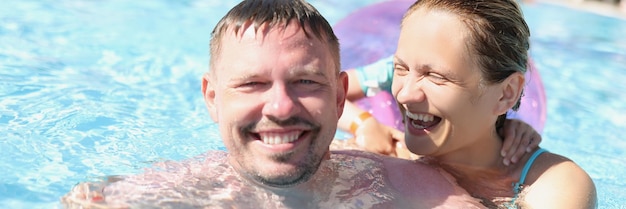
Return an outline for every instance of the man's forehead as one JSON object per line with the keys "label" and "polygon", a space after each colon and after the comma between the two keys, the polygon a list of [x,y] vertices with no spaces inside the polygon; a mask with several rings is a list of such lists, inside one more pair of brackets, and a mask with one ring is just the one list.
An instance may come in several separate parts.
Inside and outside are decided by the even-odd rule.
{"label": "man's forehead", "polygon": [[309,26],[306,24],[302,25],[295,19],[288,22],[279,22],[272,25],[268,22],[258,25],[254,25],[252,21],[248,21],[243,24],[237,31],[232,31],[235,33],[235,37],[241,41],[246,40],[260,40],[262,41],[266,39],[272,38],[281,39],[286,39],[293,38],[300,39],[300,41],[315,41],[315,38],[311,38],[304,31],[311,31]]}
{"label": "man's forehead", "polygon": [[[329,45],[318,39],[317,36],[308,36],[302,26],[297,21],[293,21],[288,24],[280,23],[271,26],[267,23],[261,25],[257,28],[251,23],[247,22],[240,27],[236,32],[234,28],[229,32],[225,33],[225,37],[221,39],[220,59],[214,67],[219,68],[228,67],[232,70],[239,65],[251,65],[250,63],[258,63],[252,65],[258,67],[267,64],[266,60],[274,60],[277,62],[283,58],[292,56],[292,53],[303,53],[307,54],[297,62],[305,62],[317,59],[325,63],[332,62],[332,54]],[[230,59],[223,60],[229,57],[238,57],[237,61]]]}

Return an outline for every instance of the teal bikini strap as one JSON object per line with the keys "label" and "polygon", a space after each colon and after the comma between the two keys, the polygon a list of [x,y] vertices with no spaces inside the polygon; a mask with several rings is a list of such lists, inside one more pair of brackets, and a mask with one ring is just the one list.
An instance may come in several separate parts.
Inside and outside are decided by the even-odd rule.
{"label": "teal bikini strap", "polygon": [[525,181],[527,174],[529,171],[532,165],[536,159],[539,155],[545,152],[547,152],[548,151],[542,148],[540,148],[536,151],[535,151],[526,163],[522,171],[519,181],[515,183],[513,183],[514,196],[511,202],[511,205],[513,205],[521,191],[521,187]]}
{"label": "teal bikini strap", "polygon": [[530,168],[538,156],[542,153],[547,151],[547,150],[540,148],[538,150],[533,153],[533,154],[526,163],[522,171],[521,176],[518,183],[514,183],[514,190],[515,194],[518,194],[520,192],[521,188],[521,186],[525,181],[527,174],[530,169]]}

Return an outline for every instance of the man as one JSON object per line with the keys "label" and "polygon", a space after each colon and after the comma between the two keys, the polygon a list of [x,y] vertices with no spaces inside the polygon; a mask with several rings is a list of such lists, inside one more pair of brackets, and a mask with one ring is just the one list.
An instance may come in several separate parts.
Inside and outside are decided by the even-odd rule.
{"label": "man", "polygon": [[202,78],[202,92],[212,119],[219,124],[219,131],[229,153],[208,153],[203,159],[161,163],[160,167],[135,176],[131,176],[104,184],[80,184],[61,200],[67,207],[195,208],[435,208],[439,207],[466,208],[478,207],[479,203],[440,171],[422,163],[357,151],[329,151],[345,101],[348,79],[345,72],[340,72],[338,41],[327,21],[308,2],[297,0],[248,0],[234,7],[217,25],[212,34],[210,71]]}

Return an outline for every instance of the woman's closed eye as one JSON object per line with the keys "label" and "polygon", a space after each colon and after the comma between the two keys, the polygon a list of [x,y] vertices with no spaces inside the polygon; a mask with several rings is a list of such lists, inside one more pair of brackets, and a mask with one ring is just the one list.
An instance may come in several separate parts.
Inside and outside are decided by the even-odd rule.
{"label": "woman's closed eye", "polygon": [[394,74],[402,76],[405,75],[407,75],[409,70],[407,68],[396,65],[395,67],[394,65]]}
{"label": "woman's closed eye", "polygon": [[437,84],[442,84],[448,81],[448,79],[442,75],[437,73],[432,72],[428,72],[430,73],[427,73],[427,77],[433,82]]}

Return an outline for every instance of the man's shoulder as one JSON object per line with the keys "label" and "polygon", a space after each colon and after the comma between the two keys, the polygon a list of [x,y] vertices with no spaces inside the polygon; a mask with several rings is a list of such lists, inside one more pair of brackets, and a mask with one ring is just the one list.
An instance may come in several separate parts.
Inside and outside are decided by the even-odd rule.
{"label": "man's shoulder", "polygon": [[409,160],[358,150],[333,150],[331,156],[331,161],[341,162],[340,165],[347,165],[362,164],[367,166],[356,167],[352,165],[351,169],[365,169],[378,170],[393,184],[400,182],[400,184],[404,184],[408,182],[410,184],[421,184],[434,181],[437,182],[443,182],[440,184],[449,184],[454,182],[442,174],[440,169],[425,163],[419,160]]}
{"label": "man's shoulder", "polygon": [[435,170],[434,167],[427,164],[422,161],[416,160],[410,160],[369,152],[360,150],[351,149],[347,150],[331,150],[331,159],[335,159],[350,160],[352,159],[357,160],[370,160],[375,161],[380,163],[384,166],[390,169],[406,169],[410,170],[417,169],[422,169]]}
{"label": "man's shoulder", "polygon": [[358,175],[375,175],[396,191],[395,199],[400,200],[405,200],[408,204],[419,206],[418,208],[435,208],[439,207],[454,208],[481,208],[480,203],[469,195],[466,191],[456,184],[454,178],[437,167],[418,160],[409,160],[386,156],[358,150],[333,150],[331,156],[331,161],[339,161],[343,164],[351,165],[356,164],[364,164],[361,162],[374,162],[368,166],[352,167],[356,170],[363,169],[369,169],[364,171],[354,171],[359,179]]}
{"label": "man's shoulder", "polygon": [[365,151],[356,149],[346,149],[340,150],[342,149],[339,149],[335,150],[331,150],[331,158],[335,157],[339,157],[346,158],[344,157],[351,158],[363,158],[378,159],[382,157],[386,157],[386,156],[381,155],[370,152]]}

